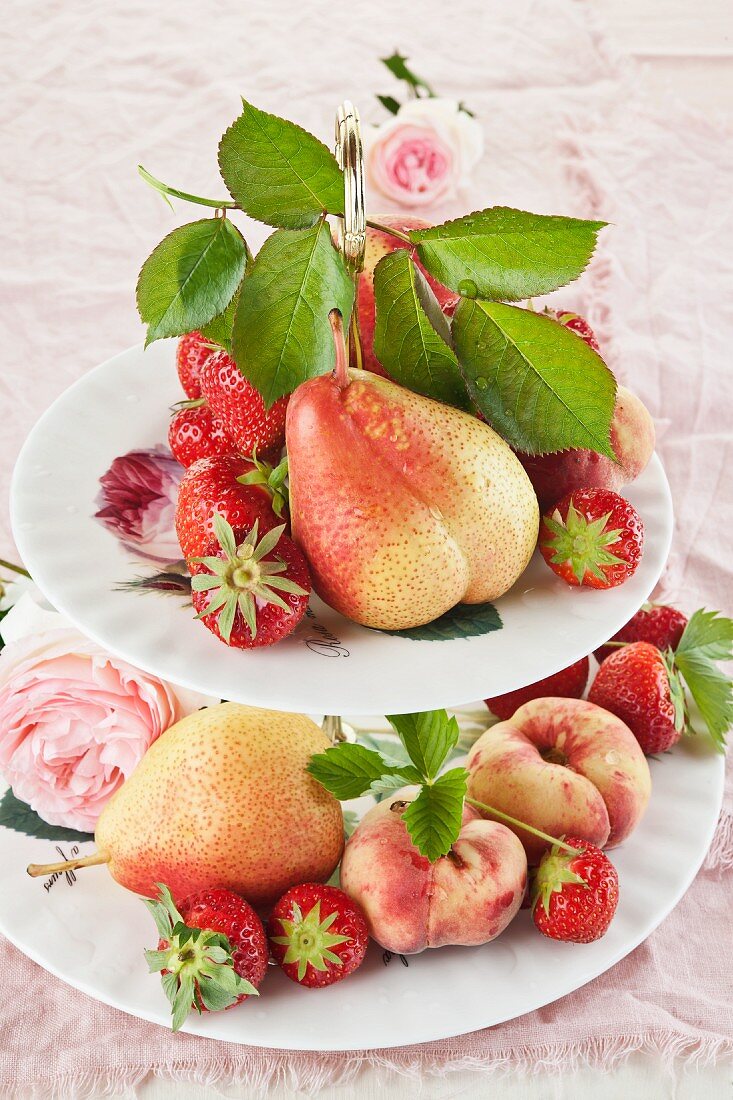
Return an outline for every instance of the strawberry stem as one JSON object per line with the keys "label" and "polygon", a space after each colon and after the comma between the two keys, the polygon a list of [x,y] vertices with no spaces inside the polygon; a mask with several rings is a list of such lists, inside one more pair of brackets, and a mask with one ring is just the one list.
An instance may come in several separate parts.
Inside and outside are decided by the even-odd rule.
{"label": "strawberry stem", "polygon": [[579,850],[561,840],[550,835],[507,814],[489,805],[467,796],[465,800],[468,804],[481,811],[489,814],[507,823],[524,830],[574,855],[582,854]]}
{"label": "strawberry stem", "polygon": [[35,878],[77,869],[89,866],[104,864],[109,862],[109,856],[99,852],[95,852],[88,856],[44,865],[31,864],[27,866],[28,875]]}

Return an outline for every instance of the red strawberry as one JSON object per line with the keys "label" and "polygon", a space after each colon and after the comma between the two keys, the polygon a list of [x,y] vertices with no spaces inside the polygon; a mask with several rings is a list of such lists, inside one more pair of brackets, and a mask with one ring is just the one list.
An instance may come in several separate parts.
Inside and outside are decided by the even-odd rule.
{"label": "red strawberry", "polygon": [[538,698],[550,697],[581,698],[587,682],[589,670],[589,658],[585,657],[570,666],[531,685],[485,700],[487,707],[498,718],[503,721],[509,719],[522,704]]}
{"label": "red strawberry", "polygon": [[733,721],[733,681],[719,669],[716,662],[733,660],[733,621],[714,611],[699,609],[691,616],[674,651],[669,647],[663,653],[652,642],[634,641],[617,649],[602,662],[588,696],[589,700],[614,713],[630,727],[646,753],[662,752],[674,745],[684,731],[694,733],[686,688],[692,697],[705,730],[720,751],[724,750],[726,735]]}
{"label": "red strawberry", "polygon": [[213,412],[222,422],[225,430],[242,454],[250,455],[257,451],[262,453],[281,448],[285,438],[285,421],[288,397],[280,398],[268,411],[260,394],[243,376],[233,359],[223,350],[212,355],[203,366],[200,377],[201,389]]}
{"label": "red strawberry", "polygon": [[588,322],[581,316],[573,312],[565,310],[557,310],[555,311],[548,311],[556,320],[578,336],[593,350],[598,353],[600,351],[598,343],[594,333]]}
{"label": "red strawberry", "polygon": [[171,451],[181,465],[188,467],[199,459],[234,453],[236,449],[225,433],[221,422],[215,418],[207,405],[201,399],[200,403],[185,404],[174,413],[169,424],[168,439]]}
{"label": "red strawberry", "polygon": [[615,868],[603,851],[587,841],[574,837],[566,837],[563,842],[578,851],[575,856],[556,843],[543,857],[534,875],[532,913],[535,925],[542,934],[552,939],[578,943],[589,943],[602,937],[606,932],[615,913],[618,902],[618,876]]}
{"label": "red strawberry", "polygon": [[644,537],[643,521],[627,500],[615,492],[599,488],[574,490],[544,515],[540,531],[539,546],[543,557],[552,570],[571,586],[583,585],[595,588],[610,588],[621,584],[633,575],[641,559]]}
{"label": "red strawberry", "polygon": [[[629,622],[614,635],[610,642],[625,643],[644,641],[651,643],[661,650],[676,649],[680,641],[688,620],[681,612],[670,606],[649,604],[638,611]],[[599,663],[620,647],[607,644],[594,651],[594,655]]]}
{"label": "red strawberry", "polygon": [[257,992],[268,968],[268,946],[262,922],[253,909],[242,897],[224,888],[205,890],[187,899],[177,908],[167,887],[159,884],[159,899],[145,899],[145,903],[154,917],[160,936],[157,950],[145,950],[150,972],[161,972],[164,990],[172,1006],[172,1027],[175,1032],[181,1027],[192,1007],[200,1013],[231,1007]]}
{"label": "red strawberry", "polygon": [[231,527],[220,515],[214,515],[215,540],[207,546],[202,556],[188,562],[192,577],[193,605],[204,625],[228,646],[245,649],[275,644],[291,633],[304,616],[311,588],[310,576],[304,556],[294,542],[284,534],[284,525],[271,529],[258,541],[258,522],[240,542]]}
{"label": "red strawberry", "polygon": [[681,685],[664,654],[653,644],[641,641],[631,643],[613,652],[602,664],[591,687],[588,698],[592,702],[612,712],[630,727],[646,755],[666,751],[680,739],[685,726],[684,696]]}
{"label": "red strawberry", "polygon": [[[285,513],[281,488],[268,483],[262,471],[270,468],[234,454],[198,460],[184,474],[179,487],[175,519],[176,531],[183,555],[187,560],[203,554],[214,537],[214,515],[218,513],[236,529],[247,531],[258,521],[261,534],[280,524]],[[270,476],[271,482],[283,467],[279,467]],[[265,483],[254,483],[254,479],[263,476]],[[240,479],[249,479],[249,483],[243,483]]]}
{"label": "red strawberry", "polygon": [[293,886],[279,900],[272,911],[267,928],[272,956],[288,977],[299,984],[312,989],[334,984],[354,972],[362,964],[368,944],[368,928],[361,908],[345,893],[336,887],[315,883]]}
{"label": "red strawberry", "polygon": [[176,357],[178,375],[183,389],[189,398],[198,399],[201,395],[200,375],[203,365],[213,353],[211,343],[197,330],[181,337],[178,342]]}

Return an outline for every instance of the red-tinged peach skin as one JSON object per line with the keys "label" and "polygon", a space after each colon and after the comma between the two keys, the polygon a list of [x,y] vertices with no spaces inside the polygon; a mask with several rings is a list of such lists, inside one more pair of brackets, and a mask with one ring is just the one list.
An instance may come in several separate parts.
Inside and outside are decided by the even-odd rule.
{"label": "red-tinged peach skin", "polygon": [[611,441],[618,462],[589,450],[573,449],[551,454],[535,456],[519,454],[520,459],[534,486],[541,510],[545,511],[569,493],[580,488],[595,487],[606,488],[619,492],[624,485],[634,480],[643,472],[653,453],[655,445],[655,429],[652,417],[640,399],[625,387],[619,385],[611,428]]}
{"label": "red-tinged peach skin", "polygon": [[[648,764],[633,734],[623,722],[605,710],[583,700],[549,697],[526,702],[511,718],[488,729],[472,747],[468,760],[468,795],[556,837],[571,833],[602,847],[614,847],[627,838],[642,817],[652,789]],[[531,864],[537,861],[549,845],[523,830],[517,829]]]}
{"label": "red-tinged peach skin", "polygon": [[388,950],[409,955],[431,947],[454,945],[474,946],[488,942],[500,934],[517,912],[524,896],[527,876],[526,858],[521,844],[511,831],[497,823],[483,820],[473,809],[465,806],[461,833],[448,855],[431,864],[412,844],[401,816],[418,788],[404,788],[369,811],[347,843],[341,863],[341,888],[362,905],[373,938]]}
{"label": "red-tinged peach skin", "polygon": [[[407,248],[427,279],[443,310],[448,313],[452,313],[460,299],[458,295],[435,280],[417,260],[416,249],[392,234],[368,226],[366,233],[366,244],[363,270],[358,279],[356,302],[363,356],[363,368],[378,374],[386,376],[386,372],[374,353],[373,346],[375,323],[374,271],[378,262],[386,255],[398,248]],[[375,219],[384,225],[405,232],[413,229],[428,228],[430,223],[415,217],[382,216]]]}
{"label": "red-tinged peach skin", "polygon": [[290,506],[293,537],[307,556],[315,589],[326,602],[352,620],[375,628],[402,629],[432,621],[459,602],[481,603],[501,596],[517,579],[529,561],[536,542],[539,514],[533,488],[512,450],[489,426],[468,414],[402,388],[391,381],[365,371],[348,370],[344,386],[335,375],[320,376],[301,385],[290,398],[286,429],[290,471]]}

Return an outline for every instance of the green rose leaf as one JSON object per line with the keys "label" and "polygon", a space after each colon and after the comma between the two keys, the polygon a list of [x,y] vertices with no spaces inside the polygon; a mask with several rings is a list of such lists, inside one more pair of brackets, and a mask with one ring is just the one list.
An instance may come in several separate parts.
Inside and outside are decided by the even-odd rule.
{"label": "green rose leaf", "polygon": [[502,623],[498,612],[492,602],[475,605],[459,604],[435,620],[422,626],[400,630],[380,631],[398,637],[404,637],[412,640],[425,641],[441,641],[459,638],[478,637],[502,628]]}
{"label": "green rose leaf", "polygon": [[594,251],[598,231],[607,223],[555,216],[538,215],[503,207],[493,207],[431,228],[412,230],[409,235],[416,245],[419,257],[429,272],[441,282],[466,297],[517,301],[552,291],[574,280],[582,273]]}
{"label": "green rose leaf", "polygon": [[219,163],[221,174],[232,196],[241,208],[252,217],[273,226],[295,229],[312,226],[323,212],[342,214],[344,207],[344,190],[343,177],[334,156],[324,144],[296,124],[260,110],[243,100],[243,112],[222,137],[219,148]]}
{"label": "green rose leaf", "polygon": [[243,283],[235,316],[232,340],[233,355],[244,375],[261,394],[268,406],[308,379],[328,372],[335,367],[335,349],[328,313],[334,308],[340,311],[347,329],[354,296],[354,288],[341,255],[333,244],[329,228],[323,221],[307,230],[277,230],[264,243]]}
{"label": "green rose leaf", "polygon": [[158,339],[182,335],[203,326],[225,311],[244,275],[248,254],[245,242],[240,233],[227,218],[209,218],[184,225],[174,230],[160,242],[142,266],[137,285],[137,303],[140,317],[148,326],[146,346]]}
{"label": "green rose leaf", "polygon": [[382,258],[374,270],[374,287],[376,310],[376,323],[374,335],[374,351],[392,378],[411,390],[464,409],[471,407],[467,392],[453,348],[449,325],[430,286],[405,249],[397,249]]}
{"label": "green rose leaf", "polygon": [[467,771],[463,768],[456,768],[445,773],[432,784],[424,786],[417,797],[404,812],[403,819],[411,839],[420,852],[432,862],[447,854],[457,839],[461,829],[463,804],[467,786]]}
{"label": "green rose leaf", "polygon": [[94,838],[93,833],[85,833],[73,829],[48,824],[28,805],[15,797],[11,789],[7,789],[0,801],[0,826],[39,839],[55,841],[78,842],[91,842]]}
{"label": "green rose leaf", "polygon": [[430,780],[437,775],[447,756],[457,743],[460,733],[456,717],[449,718],[445,710],[435,710],[421,713],[387,716],[388,720],[397,733],[411,760],[423,779]]}
{"label": "green rose leaf", "polygon": [[518,307],[483,301],[464,300],[458,305],[452,327],[454,342],[471,397],[486,419],[515,448],[535,455],[571,448],[587,448],[614,459],[610,438],[610,427],[615,404],[616,382],[601,358],[586,343],[551,318]]}

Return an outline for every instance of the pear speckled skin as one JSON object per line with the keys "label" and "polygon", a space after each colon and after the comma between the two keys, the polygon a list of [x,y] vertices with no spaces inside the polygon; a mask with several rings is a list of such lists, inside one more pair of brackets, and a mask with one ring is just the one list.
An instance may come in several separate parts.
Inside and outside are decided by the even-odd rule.
{"label": "pear speckled skin", "polygon": [[341,386],[334,374],[316,378],[299,387],[289,403],[286,430],[290,467],[291,522],[293,535],[309,559],[316,591],[327,603],[352,620],[377,629],[403,629],[432,621],[458,603],[481,603],[499,597],[511,587],[528,564],[536,543],[539,519],[537,499],[525,471],[506,443],[487,425],[471,415],[412,392],[387,379],[354,369],[348,371],[349,384]]}
{"label": "pear speckled skin", "polygon": [[338,864],[343,846],[343,818],[340,803],[304,770],[312,754],[328,749],[330,742],[314,722],[303,716],[225,703],[190,715],[170,728],[151,746],[136,769],[104,809],[95,832],[98,850],[109,857],[109,872],[122,886],[146,896],[154,896],[157,882],[166,884],[177,901],[204,889],[223,886],[243,896],[254,906],[272,905],[290,886],[305,881],[326,881]]}

